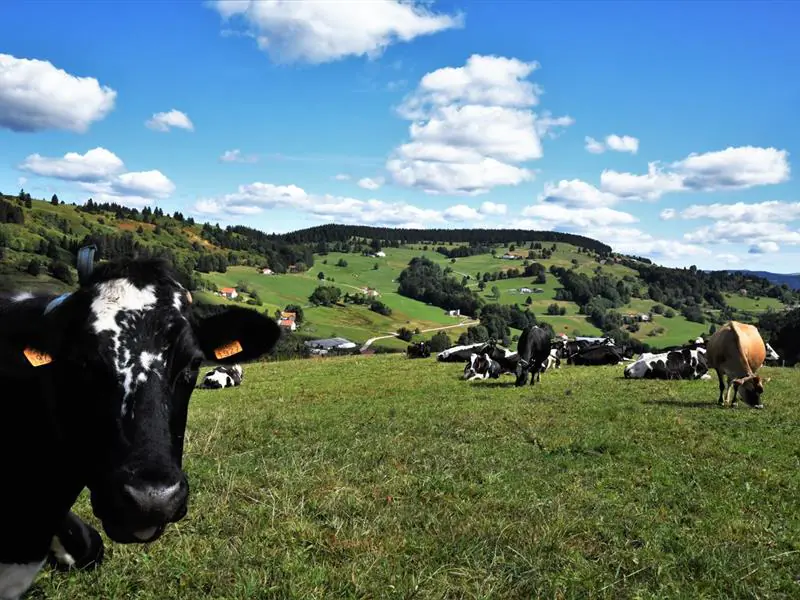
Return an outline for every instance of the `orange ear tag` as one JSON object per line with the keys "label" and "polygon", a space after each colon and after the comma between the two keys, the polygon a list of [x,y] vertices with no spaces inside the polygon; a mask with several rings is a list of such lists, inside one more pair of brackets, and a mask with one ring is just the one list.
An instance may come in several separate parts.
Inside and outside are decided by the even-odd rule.
{"label": "orange ear tag", "polygon": [[23,351],[24,355],[32,366],[37,367],[45,365],[50,363],[54,360],[49,354],[30,348],[25,348]]}
{"label": "orange ear tag", "polygon": [[243,351],[241,344],[236,340],[231,342],[218,348],[214,352],[216,359],[223,359],[228,357],[239,353]]}

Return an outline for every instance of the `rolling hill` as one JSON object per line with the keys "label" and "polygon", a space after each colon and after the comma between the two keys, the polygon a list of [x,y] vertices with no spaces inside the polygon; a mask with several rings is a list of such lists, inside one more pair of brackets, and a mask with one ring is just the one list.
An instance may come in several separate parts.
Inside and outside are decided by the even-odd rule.
{"label": "rolling hill", "polygon": [[[610,246],[589,238],[556,232],[509,230],[410,230],[338,225],[325,225],[286,234],[269,234],[241,226],[225,228],[197,223],[179,213],[165,215],[160,209],[140,211],[116,205],[66,205],[55,197],[49,201],[37,200],[22,192],[17,196],[0,196],[0,291],[19,288],[59,291],[71,289],[75,281],[75,252],[89,242],[98,245],[98,260],[133,254],[165,257],[173,263],[183,281],[201,302],[212,304],[243,303],[273,314],[289,305],[301,305],[305,317],[298,332],[305,337],[345,337],[361,345],[372,339],[376,347],[400,349],[407,343],[392,336],[402,327],[414,332],[413,340],[430,339],[434,331],[444,331],[452,342],[479,322],[470,314],[450,316],[447,301],[421,301],[408,293],[400,293],[398,280],[414,258],[424,257],[438,268],[440,278],[454,278],[476,302],[487,307],[499,304],[534,313],[536,319],[567,335],[598,335],[609,330],[658,348],[678,344],[709,331],[712,324],[732,317],[753,322],[762,311],[779,311],[798,300],[796,292],[755,275],[663,268],[644,258],[617,255]],[[319,285],[337,287],[341,298],[327,306],[309,300]],[[235,287],[240,294],[233,301],[218,294],[221,287]],[[520,330],[512,327],[507,332],[511,339]],[[373,300],[382,304],[370,311]]]}

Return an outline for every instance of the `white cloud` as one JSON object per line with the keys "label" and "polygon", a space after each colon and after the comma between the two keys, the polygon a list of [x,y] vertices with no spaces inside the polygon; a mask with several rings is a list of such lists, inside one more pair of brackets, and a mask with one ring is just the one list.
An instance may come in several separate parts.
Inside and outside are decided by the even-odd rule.
{"label": "white cloud", "polygon": [[659,238],[635,228],[615,228],[612,233],[606,236],[597,236],[607,241],[616,252],[673,260],[682,260],[688,258],[710,256],[711,252],[703,246],[669,239]]}
{"label": "white cloud", "polygon": [[441,211],[416,206],[403,202],[386,202],[375,199],[363,200],[342,196],[311,194],[296,185],[277,185],[259,182],[239,186],[236,192],[217,197],[198,199],[193,208],[196,213],[221,216],[226,215],[257,214],[274,209],[289,209],[306,213],[320,219],[342,223],[425,228],[435,225],[444,225],[451,222],[478,221],[484,219],[484,214],[473,208],[462,204],[449,207]]}
{"label": "white cloud", "polygon": [[256,155],[243,155],[240,149],[226,150],[219,158],[220,162],[233,163],[246,163],[251,164],[257,162],[258,158]]}
{"label": "white cloud", "polygon": [[720,221],[709,226],[705,226],[693,231],[684,234],[684,239],[691,242],[697,242],[709,244],[738,243],[746,243],[756,245],[765,242],[773,242],[777,244],[788,244],[793,245],[800,244],[800,230],[792,230],[784,223],[778,223],[743,221],[734,222]]}
{"label": "white cloud", "polygon": [[514,58],[472,55],[463,67],[447,67],[425,74],[416,90],[406,97],[398,110],[399,115],[412,122],[409,128],[410,141],[397,147],[385,165],[396,183],[409,187],[416,187],[433,194],[475,195],[485,193],[495,186],[516,185],[533,179],[533,171],[519,165],[523,162],[540,158],[543,154],[541,138],[558,127],[568,126],[574,122],[571,117],[552,117],[548,112],[539,117],[529,109],[538,104],[541,88],[525,79],[539,66],[536,62],[523,62]]}
{"label": "white cloud", "polygon": [[611,206],[619,200],[614,194],[601,191],[592,185],[581,180],[575,179],[573,180],[562,180],[555,184],[549,182],[545,183],[544,190],[538,197],[539,202],[558,204],[569,207],[588,207]]}
{"label": "white cloud", "polygon": [[634,154],[638,153],[639,141],[636,137],[625,135],[621,136],[614,134],[612,134],[606,137],[606,144],[609,149],[619,152],[626,152]]}
{"label": "white cloud", "polygon": [[72,151],[59,158],[50,158],[35,154],[30,155],[19,165],[20,169],[39,176],[77,183],[84,190],[93,194],[93,198],[99,202],[113,202],[130,205],[146,205],[156,199],[169,197],[175,190],[175,184],[158,170],[153,170],[136,172],[126,171],[123,161],[111,151],[98,147],[81,154]]}
{"label": "white cloud", "polygon": [[461,222],[468,221],[478,221],[484,218],[480,212],[473,208],[463,204],[448,207],[444,212],[444,218],[449,221]]}
{"label": "white cloud", "polygon": [[367,177],[360,179],[357,183],[358,186],[364,189],[371,190],[377,190],[383,185],[384,181],[383,177],[374,178],[370,178]]}
{"label": "white cloud", "polygon": [[790,172],[787,150],[746,146],[699,154],[694,153],[682,160],[672,163],[663,169],[656,161],[648,163],[648,174],[642,175],[605,170],[601,174],[601,189],[629,199],[658,200],[664,193],[680,191],[710,191],[747,189],[755,186],[781,183],[788,180]]}
{"label": "white cloud", "polygon": [[779,251],[780,249],[779,245],[775,242],[771,241],[766,241],[764,242],[759,242],[754,244],[749,248],[748,252],[752,254],[757,254],[774,253]]}
{"label": "white cloud", "polygon": [[173,109],[167,112],[162,112],[156,113],[148,120],[144,123],[147,127],[155,131],[166,132],[173,128],[178,128],[190,131],[194,131],[194,125],[186,114],[177,110]]}
{"label": "white cloud", "polygon": [[739,256],[729,253],[723,253],[716,255],[717,259],[729,265],[735,265],[739,264],[743,261]]}
{"label": "white cloud", "polygon": [[337,174],[334,178],[335,180],[340,181],[346,181],[351,179],[351,176],[347,174]]}
{"label": "white cloud", "polygon": [[628,152],[635,155],[638,151],[639,145],[639,139],[631,136],[625,135],[620,136],[616,134],[607,135],[604,141],[599,141],[589,136],[585,136],[585,148],[588,152],[596,154],[604,153],[607,149],[619,152]]}
{"label": "white cloud", "polygon": [[235,19],[245,23],[247,35],[255,39],[259,48],[267,53],[273,61],[281,63],[305,62],[312,64],[320,64],[354,56],[365,56],[371,59],[377,58],[390,45],[400,42],[409,42],[418,37],[463,26],[463,15],[436,14],[425,6],[429,2],[418,2],[414,0],[372,0],[368,2],[299,2],[295,0],[279,0],[268,2],[245,0],[217,0],[209,3],[222,17],[225,22]]}
{"label": "white cloud", "polygon": [[479,210],[482,214],[489,215],[505,215],[507,212],[507,205],[500,203],[496,203],[489,201],[484,201],[480,206]]}
{"label": "white cloud", "polygon": [[800,219],[800,202],[791,203],[776,201],[767,201],[758,203],[749,203],[739,202],[731,204],[716,203],[708,205],[693,205],[676,214],[683,219],[697,219],[706,218],[724,221],[773,222],[790,221]]}
{"label": "white cloud", "polygon": [[71,75],[48,61],[17,58],[8,54],[0,54],[0,127],[17,132],[37,132],[47,130],[62,130],[85,134],[91,124],[106,117],[114,107],[117,92],[109,87],[101,85],[96,78]]}
{"label": "white cloud", "polygon": [[612,225],[631,224],[639,221],[633,215],[606,207],[586,208],[571,208],[559,205],[537,204],[523,208],[522,216],[535,219],[538,224],[536,229],[551,229],[558,226],[589,230],[595,229],[594,235],[597,235],[596,228],[604,228]]}
{"label": "white cloud", "polygon": [[676,218],[678,214],[676,210],[677,209],[669,208],[661,211],[659,215],[660,219],[665,220],[670,220]]}
{"label": "white cloud", "polygon": [[585,148],[589,153],[599,154],[605,152],[606,148],[604,143],[593,138],[589,136],[585,136],[585,141],[586,143]]}
{"label": "white cloud", "polygon": [[121,159],[107,149],[100,147],[96,147],[82,155],[75,152],[68,152],[61,158],[48,158],[37,153],[29,155],[19,166],[20,169],[40,176],[61,179],[71,181],[82,181],[86,182],[103,180],[123,170],[124,165]]}

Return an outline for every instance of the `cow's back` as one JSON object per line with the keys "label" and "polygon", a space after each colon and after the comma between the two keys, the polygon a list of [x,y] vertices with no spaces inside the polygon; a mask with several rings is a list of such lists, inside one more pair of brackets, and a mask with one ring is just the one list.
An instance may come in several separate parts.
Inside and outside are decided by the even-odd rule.
{"label": "cow's back", "polygon": [[745,376],[748,370],[753,373],[762,366],[766,356],[766,347],[756,327],[735,321],[730,321],[718,329],[708,340],[706,355],[709,368],[721,370],[736,376]]}

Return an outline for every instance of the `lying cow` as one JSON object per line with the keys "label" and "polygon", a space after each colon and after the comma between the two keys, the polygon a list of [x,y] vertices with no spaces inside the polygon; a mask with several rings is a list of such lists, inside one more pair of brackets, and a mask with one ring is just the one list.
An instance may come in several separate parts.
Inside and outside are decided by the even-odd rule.
{"label": "lying cow", "polygon": [[685,348],[681,350],[676,350],[655,354],[645,353],[636,361],[626,366],[624,372],[624,378],[663,379],[709,379],[708,366],[704,349],[693,349]]}
{"label": "lying cow", "polygon": [[[766,346],[755,326],[734,321],[730,321],[716,331],[707,342],[707,354],[709,367],[715,369],[718,375],[720,392],[718,403],[722,406],[728,405],[735,406],[739,395],[747,404],[760,410],[763,406],[761,399],[766,381],[756,374],[766,359]],[[722,378],[727,377],[727,387]]]}
{"label": "lying cow", "polygon": [[475,353],[480,353],[478,349],[486,346],[487,342],[479,342],[472,344],[455,346],[442,351],[437,354],[437,361],[442,362],[469,362],[472,354]]}
{"label": "lying cow", "polygon": [[496,378],[501,374],[506,374],[516,373],[519,360],[517,354],[500,347],[492,344],[483,347],[481,353],[473,353],[468,364],[464,368],[463,378],[468,380],[477,379],[484,379],[489,377]]}
{"label": "lying cow", "polygon": [[243,371],[241,365],[236,365],[230,366],[218,366],[206,373],[199,387],[206,389],[216,389],[239,386],[243,379]]}
{"label": "lying cow", "polygon": [[567,362],[573,365],[595,366],[606,365],[615,365],[619,363],[623,360],[622,352],[619,348],[605,344],[600,344],[587,347],[568,357]]}
{"label": "lying cow", "polygon": [[25,593],[48,558],[67,568],[97,566],[103,555],[100,534],[70,511],[84,487],[89,487],[92,510],[110,539],[119,543],[148,543],[159,539],[168,524],[181,520],[187,513],[189,486],[182,464],[188,405],[203,360],[224,364],[254,360],[273,348],[281,333],[273,319],[245,307],[230,307],[206,316],[198,315],[189,292],[181,286],[165,263],[155,260],[123,260],[101,264],[83,277],[77,291],[60,296],[23,294],[0,300],[0,450],[3,485],[3,523],[0,532],[0,599],[16,598]]}

